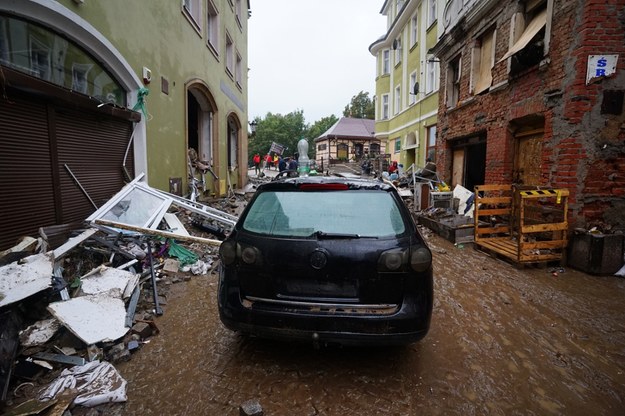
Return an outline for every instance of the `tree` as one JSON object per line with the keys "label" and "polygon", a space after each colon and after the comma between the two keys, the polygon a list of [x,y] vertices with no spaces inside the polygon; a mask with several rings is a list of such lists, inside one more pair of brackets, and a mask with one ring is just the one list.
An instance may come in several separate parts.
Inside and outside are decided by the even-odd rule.
{"label": "tree", "polygon": [[358,118],[375,119],[375,107],[373,101],[369,97],[369,92],[360,91],[357,95],[353,96],[350,103],[345,108],[343,112],[343,116],[346,117]]}
{"label": "tree", "polygon": [[293,155],[297,150],[297,143],[305,134],[307,127],[304,121],[303,110],[297,110],[286,115],[267,113],[264,119],[258,117],[254,119],[257,123],[255,135],[250,138],[248,145],[248,160],[251,165],[254,153],[259,153],[261,156],[269,153],[272,143],[275,142],[281,145],[285,146],[285,155]]}

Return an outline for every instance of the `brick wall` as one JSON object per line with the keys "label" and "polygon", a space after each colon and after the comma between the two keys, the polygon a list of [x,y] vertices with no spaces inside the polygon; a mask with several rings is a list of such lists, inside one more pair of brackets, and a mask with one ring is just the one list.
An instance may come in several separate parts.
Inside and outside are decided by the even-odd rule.
{"label": "brick wall", "polygon": [[[625,114],[602,114],[601,108],[606,90],[625,90],[625,0],[554,0],[547,61],[512,77],[508,73],[508,61],[496,62],[508,51],[511,20],[517,2],[505,1],[499,4],[473,27],[466,28],[464,41],[450,53],[441,55],[441,83],[437,148],[437,167],[447,181],[451,177],[452,145],[456,139],[484,133],[487,138],[486,183],[510,183],[513,179],[514,143],[513,128],[520,121],[532,118],[544,121],[544,135],[542,148],[540,177],[542,186],[569,189],[570,227],[588,227],[596,225],[606,229],[625,228]],[[477,96],[470,95],[471,53],[475,38],[493,23],[496,27],[495,62],[491,91]],[[619,54],[617,74],[586,86],[586,73],[588,54]],[[459,105],[452,109],[446,108],[446,62],[458,55],[456,51],[462,52],[462,68]]]}

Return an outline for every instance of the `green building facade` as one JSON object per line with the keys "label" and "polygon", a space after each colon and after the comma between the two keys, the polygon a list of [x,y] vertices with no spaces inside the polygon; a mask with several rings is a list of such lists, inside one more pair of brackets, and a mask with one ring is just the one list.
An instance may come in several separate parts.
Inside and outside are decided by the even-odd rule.
{"label": "green building facade", "polygon": [[387,153],[392,161],[396,161],[407,168],[414,164],[417,167],[423,167],[427,158],[435,159],[436,128],[438,104],[439,74],[438,61],[428,52],[436,43],[439,36],[439,22],[443,13],[443,2],[435,0],[385,0],[380,13],[387,17],[387,32],[369,46],[370,53],[376,57],[376,91],[375,96],[376,112],[375,137],[386,142]]}
{"label": "green building facade", "polygon": [[247,48],[249,0],[0,0],[0,180],[5,196],[0,208],[5,215],[2,224],[6,239],[0,245],[9,247],[16,236],[35,233],[38,227],[81,221],[122,187],[126,182],[143,173],[150,186],[181,195],[187,194],[191,174],[202,177],[189,162],[189,153],[215,174],[206,173],[202,190],[208,195],[225,196],[230,188],[244,187],[247,179],[248,101]]}

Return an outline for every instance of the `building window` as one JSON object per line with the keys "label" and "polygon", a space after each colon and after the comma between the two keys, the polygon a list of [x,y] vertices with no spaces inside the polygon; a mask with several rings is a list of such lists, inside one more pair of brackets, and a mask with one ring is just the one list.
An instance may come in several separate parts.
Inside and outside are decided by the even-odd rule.
{"label": "building window", "polygon": [[394,144],[394,151],[395,153],[399,153],[401,150],[401,138],[396,138]]}
{"label": "building window", "polygon": [[382,119],[385,120],[389,118],[389,96],[388,94],[384,94],[383,96],[382,94]]}
{"label": "building window", "polygon": [[234,74],[234,47],[232,39],[228,33],[226,33],[226,70],[229,74],[231,76],[235,75]]}
{"label": "building window", "polygon": [[398,114],[401,110],[401,86],[399,85],[395,87],[395,103],[394,114]]}
{"label": "building window", "polygon": [[242,89],[242,59],[241,55],[237,52],[236,54],[235,75],[235,80],[236,84],[239,89]]}
{"label": "building window", "polygon": [[436,162],[436,151],[435,153],[436,145],[436,125],[426,127],[427,140],[426,157],[432,161],[432,162]]}
{"label": "building window", "polygon": [[425,92],[427,94],[431,93],[436,90],[436,78],[437,80],[436,71],[436,62],[431,59],[427,59],[426,66],[426,87]]}
{"label": "building window", "polygon": [[446,104],[448,108],[452,108],[456,107],[459,101],[460,93],[461,64],[461,60],[460,56],[458,56],[449,62],[446,79],[447,80],[446,93]]}
{"label": "building window", "polygon": [[397,14],[399,14],[399,13],[403,7],[403,6],[405,2],[404,0],[396,0],[396,4]]}
{"label": "building window", "polygon": [[395,51],[395,65],[397,65],[401,63],[402,57],[402,50],[403,52],[402,46],[401,37],[395,40],[395,45],[394,43]]}
{"label": "building window", "polygon": [[232,119],[228,119],[228,167],[232,169],[237,167],[238,159],[238,142],[239,130],[236,123]]}
{"label": "building window", "polygon": [[[71,42],[64,37],[37,24],[6,16],[0,14],[0,64],[25,74],[89,96],[103,102],[126,106],[126,92],[118,82],[112,77],[102,65],[78,45]],[[0,80],[2,80],[2,72],[0,67]],[[4,87],[0,84],[0,91]]]}
{"label": "building window", "polygon": [[414,15],[411,20],[411,39],[410,37],[411,46],[417,43],[418,39],[418,16]]}
{"label": "building window", "polygon": [[210,48],[218,55],[219,53],[219,13],[212,0],[208,0],[207,5],[207,41]]}
{"label": "building window", "polygon": [[416,92],[414,91],[418,88],[415,88],[417,83],[417,74],[418,73],[414,72],[410,74],[410,81],[409,85],[411,89],[410,88],[409,95],[409,103],[410,105],[415,104],[418,91]]}
{"label": "building window", "polygon": [[242,30],[241,16],[242,14],[242,4],[241,0],[235,0],[234,9],[236,22],[240,29]]}
{"label": "building window", "polygon": [[478,94],[488,89],[492,84],[492,69],[494,62],[494,46],[495,32],[494,30],[490,30],[475,41],[475,45],[472,51],[472,61],[471,74],[472,90],[474,94]]}
{"label": "building window", "polygon": [[437,0],[429,0],[428,9],[428,27],[432,25],[437,19]]}
{"label": "building window", "polygon": [[545,33],[550,32],[550,22],[547,21],[547,1],[538,2],[536,1],[526,1],[524,12],[518,12],[513,15],[513,20],[511,26],[511,46],[507,53],[498,61],[500,62],[511,57],[510,73],[515,74],[540,63],[548,51],[549,44],[549,40]]}
{"label": "building window", "polygon": [[327,144],[323,143],[325,144],[319,144],[317,148],[318,151],[323,151],[327,149]]}
{"label": "building window", "polygon": [[383,51],[383,57],[382,74],[385,75],[390,73],[390,51],[387,49]]}
{"label": "building window", "polygon": [[182,4],[182,8],[185,15],[197,30],[201,33],[201,18],[202,14],[201,9],[201,0],[183,0]]}

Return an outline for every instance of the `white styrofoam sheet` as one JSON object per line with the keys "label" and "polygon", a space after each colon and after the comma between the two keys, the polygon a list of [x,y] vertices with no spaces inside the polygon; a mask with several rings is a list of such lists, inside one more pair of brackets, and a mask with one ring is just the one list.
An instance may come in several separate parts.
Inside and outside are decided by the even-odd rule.
{"label": "white styrofoam sheet", "polygon": [[0,268],[0,307],[14,303],[51,287],[51,281],[53,266],[50,256],[46,254],[38,254],[27,257],[19,262],[9,264]]}
{"label": "white styrofoam sheet", "polygon": [[128,283],[135,276],[131,272],[114,268],[102,267],[100,272],[92,274],[81,281],[81,288],[82,292],[88,295],[103,292],[107,292],[112,289],[116,288],[123,292],[125,289]]}
{"label": "white styrofoam sheet", "polygon": [[121,297],[121,292],[117,289],[113,289],[107,292],[103,292],[93,295],[88,295],[77,297],[67,301],[51,303],[47,308],[63,325],[89,346],[98,342],[114,341],[124,336],[129,329],[125,325],[126,312],[124,303]]}

